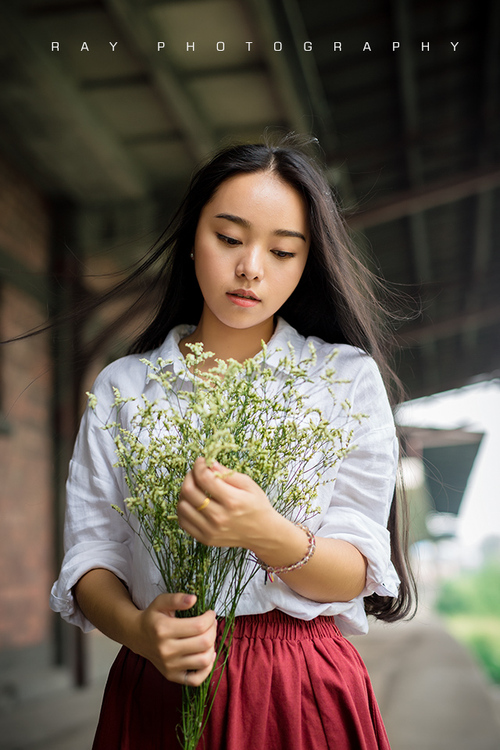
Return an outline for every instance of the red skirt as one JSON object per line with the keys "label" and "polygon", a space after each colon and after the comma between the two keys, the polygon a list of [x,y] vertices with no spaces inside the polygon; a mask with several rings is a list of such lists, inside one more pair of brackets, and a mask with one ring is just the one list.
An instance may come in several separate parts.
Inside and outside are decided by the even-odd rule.
{"label": "red skirt", "polygon": [[[319,617],[311,621],[298,620],[275,610],[264,615],[237,617],[229,657],[203,737],[199,744],[200,750],[240,750],[247,748],[287,750],[389,750],[389,743],[364,663],[353,645],[341,635],[332,618]],[[111,669],[105,692],[93,750],[162,750],[180,748],[176,732],[180,717],[181,687],[165,679],[152,664],[123,647]]]}

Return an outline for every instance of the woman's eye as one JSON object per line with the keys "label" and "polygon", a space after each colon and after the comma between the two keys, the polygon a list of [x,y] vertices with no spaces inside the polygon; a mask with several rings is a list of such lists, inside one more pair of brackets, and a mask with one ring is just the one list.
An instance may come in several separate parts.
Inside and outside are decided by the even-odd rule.
{"label": "woman's eye", "polygon": [[240,241],[234,238],[218,233],[216,233],[218,238],[225,243],[229,245],[235,245],[240,244]]}
{"label": "woman's eye", "polygon": [[273,253],[279,258],[291,258],[295,256],[295,253],[288,252],[277,250],[273,250]]}

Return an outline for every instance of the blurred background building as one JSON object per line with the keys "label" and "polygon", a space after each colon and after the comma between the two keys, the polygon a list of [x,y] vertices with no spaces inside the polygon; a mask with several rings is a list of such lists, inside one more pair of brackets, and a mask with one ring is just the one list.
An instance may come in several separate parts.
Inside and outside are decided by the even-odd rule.
{"label": "blurred background building", "polygon": [[[400,352],[395,365],[410,399],[500,376],[500,49],[500,4],[494,0],[357,0],[347,3],[281,0],[5,0],[0,13],[0,338],[16,337],[88,302],[117,282],[115,275],[139,258],[164,229],[192,173],[214,148],[235,141],[259,140],[264,132],[294,132],[318,137],[329,179],[370,265],[402,296],[398,303]],[[148,318],[154,299],[134,306],[129,296],[99,308],[83,325],[67,319],[61,328],[0,348],[0,657],[12,663],[13,655],[39,654],[75,669],[76,681],[85,681],[85,661],[80,638],[50,614],[46,598],[61,559],[64,480],[85,391],[100,368],[122,352],[129,337]],[[462,474],[448,511],[456,512],[481,436],[421,434],[406,432],[410,458],[426,457]],[[439,481],[414,507],[429,503],[440,512]],[[414,527],[414,539],[433,533],[422,516]],[[446,445],[458,445],[465,455],[444,455]]]}

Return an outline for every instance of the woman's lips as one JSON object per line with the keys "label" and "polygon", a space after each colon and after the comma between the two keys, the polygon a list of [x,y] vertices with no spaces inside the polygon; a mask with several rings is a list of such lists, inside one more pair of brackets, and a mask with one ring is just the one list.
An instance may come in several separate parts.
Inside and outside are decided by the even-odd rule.
{"label": "woman's lips", "polygon": [[260,301],[259,299],[252,296],[241,296],[246,293],[242,291],[242,292],[227,293],[227,295],[233,303],[239,306],[244,307],[253,307],[257,305]]}

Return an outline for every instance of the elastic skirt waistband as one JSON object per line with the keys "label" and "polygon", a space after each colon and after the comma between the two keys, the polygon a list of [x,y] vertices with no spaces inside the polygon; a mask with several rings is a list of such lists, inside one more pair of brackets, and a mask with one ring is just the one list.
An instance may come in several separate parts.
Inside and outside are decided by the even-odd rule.
{"label": "elastic skirt waistband", "polygon": [[[304,620],[296,618],[275,609],[265,613],[250,615],[244,615],[236,617],[234,623],[233,639],[276,639],[288,641],[313,640],[324,638],[337,638],[344,639],[335,622],[333,617],[319,616],[311,620]],[[220,620],[218,626],[220,634],[224,626],[224,620]]]}

